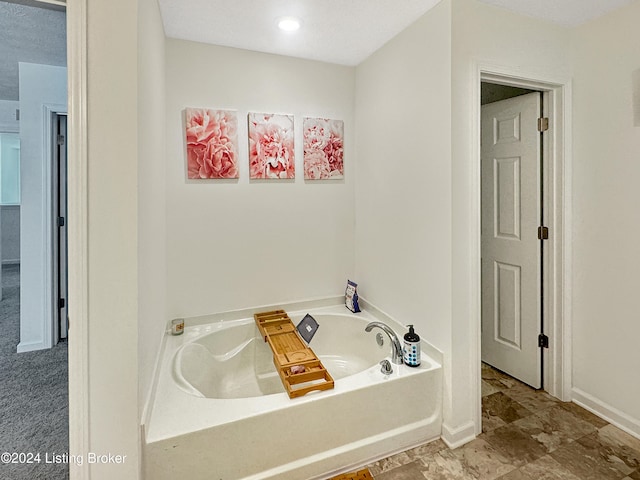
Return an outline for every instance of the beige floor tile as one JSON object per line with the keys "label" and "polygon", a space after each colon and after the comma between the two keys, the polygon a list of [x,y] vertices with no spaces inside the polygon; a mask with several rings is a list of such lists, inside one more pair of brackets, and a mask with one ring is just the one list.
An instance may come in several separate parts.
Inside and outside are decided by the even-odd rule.
{"label": "beige floor tile", "polygon": [[503,426],[507,425],[507,423],[499,417],[490,415],[489,412],[482,412],[482,432],[485,433],[489,432]]}
{"label": "beige floor tile", "polygon": [[520,467],[510,472],[499,479],[500,480],[531,480],[529,476],[522,472]]}
{"label": "beige floor tile", "polygon": [[379,474],[373,474],[375,480],[424,480],[425,478],[421,472],[422,466],[418,461],[407,464]]}
{"label": "beige floor tile", "polygon": [[443,450],[448,449],[447,445],[440,439],[426,444],[424,444],[409,450],[406,452],[411,460],[419,460],[420,458],[424,458],[439,452]]}
{"label": "beige floor tile", "polygon": [[422,458],[424,458],[434,454],[444,449],[448,449],[445,443],[440,439],[421,445],[411,449],[386,458],[368,465],[367,466],[372,474],[374,475],[389,471],[398,467],[406,465]]}
{"label": "beige floor tile", "polygon": [[477,439],[455,450],[444,450],[438,453],[428,460],[422,460],[425,466],[423,473],[424,477],[430,479],[456,479],[493,480],[499,478],[515,468],[506,457],[502,455],[483,439]]}
{"label": "beige floor tile", "polygon": [[506,423],[510,423],[521,418],[531,415],[533,412],[514,400],[505,393],[507,392],[497,392],[482,399],[482,409],[483,417],[498,417]]}
{"label": "beige floor tile", "polygon": [[500,478],[499,480],[582,480],[566,469],[551,457],[547,455],[540,458]]}
{"label": "beige floor tile", "polygon": [[471,473],[465,470],[463,466],[451,461],[446,454],[444,458],[438,453],[428,464],[420,467],[420,472],[422,477],[415,477],[419,479],[424,478],[431,480],[475,480]]}
{"label": "beige floor tile", "polygon": [[545,447],[547,453],[554,451],[558,448],[586,435],[593,433],[597,430],[592,424],[579,418],[575,415],[564,409],[559,406],[554,406],[540,412],[513,422],[513,424],[518,426],[522,431],[529,435]]}
{"label": "beige floor tile", "polygon": [[550,454],[553,458],[565,468],[582,480],[619,480],[626,474],[620,471],[618,462],[614,459],[609,460],[598,455],[595,448],[586,447],[580,443],[586,438],[591,437],[595,437],[595,433],[560,448]]}
{"label": "beige floor tile", "polygon": [[526,408],[533,412],[537,412],[555,405],[559,403],[559,401],[544,391],[535,390],[523,384],[520,384],[504,391],[503,393]]}
{"label": "beige floor tile", "polygon": [[498,388],[490,383],[484,380],[482,380],[481,385],[481,397],[485,397],[501,390],[503,389]]}
{"label": "beige floor tile", "polygon": [[499,391],[510,388],[522,383],[517,380],[497,370],[490,367],[486,367],[481,369],[481,378]]}
{"label": "beige floor tile", "polygon": [[625,445],[639,454],[640,454],[640,439],[636,438],[613,425],[607,425],[599,429],[598,434],[603,441],[614,445]]}
{"label": "beige floor tile", "polygon": [[576,441],[588,451],[589,455],[595,458],[599,458],[602,462],[606,462],[626,475],[628,475],[640,469],[640,441],[612,425],[607,425],[599,430],[595,433],[581,438]]}
{"label": "beige floor tile", "polygon": [[483,434],[483,438],[500,453],[509,459],[512,464],[516,467],[520,467],[527,463],[531,462],[547,454],[546,448],[539,442],[513,424],[511,424]]}
{"label": "beige floor tile", "polygon": [[413,461],[406,452],[403,452],[383,459],[366,466],[377,479],[377,475],[397,468],[403,466],[412,462]]}
{"label": "beige floor tile", "polygon": [[564,409],[572,413],[582,419],[587,421],[592,424],[597,428],[600,428],[608,425],[608,422],[604,420],[585,409],[572,402],[560,402],[559,405]]}

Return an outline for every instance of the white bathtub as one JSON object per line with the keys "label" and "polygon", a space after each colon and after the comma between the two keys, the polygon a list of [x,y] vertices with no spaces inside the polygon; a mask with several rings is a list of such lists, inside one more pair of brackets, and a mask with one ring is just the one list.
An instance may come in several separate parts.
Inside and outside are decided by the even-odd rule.
{"label": "white bathtub", "polygon": [[377,328],[367,334],[363,328],[372,320],[384,321],[401,337],[407,329],[389,319],[365,311],[353,316],[341,305],[294,312],[284,306],[295,325],[307,313],[311,313],[320,326],[310,345],[335,380],[335,388],[294,399],[288,397],[273,366],[271,351],[259,334],[252,317],[188,326],[182,336],[166,336],[150,417],[145,426],[144,464],[145,478],[157,480],[178,478],[228,480],[289,479],[293,480],[320,479],[440,436],[441,426],[442,378],[439,352],[423,341],[422,365],[417,368],[393,365],[394,372],[388,376],[381,374],[379,362],[391,355],[387,336],[381,348],[376,342]]}

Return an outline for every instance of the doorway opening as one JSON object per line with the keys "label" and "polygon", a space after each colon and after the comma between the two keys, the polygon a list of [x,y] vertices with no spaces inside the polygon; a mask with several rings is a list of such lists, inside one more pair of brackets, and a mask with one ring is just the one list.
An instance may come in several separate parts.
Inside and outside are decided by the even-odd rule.
{"label": "doorway opening", "polygon": [[[550,78],[543,80],[517,74],[511,70],[479,66],[477,71],[476,104],[477,112],[475,132],[477,143],[474,147],[475,194],[473,210],[477,218],[475,244],[477,259],[474,287],[477,309],[477,352],[474,367],[477,377],[477,434],[481,431],[482,407],[482,359],[486,356],[482,338],[484,329],[482,324],[483,308],[489,300],[499,309],[490,313],[490,325],[503,329],[492,336],[500,346],[514,351],[522,348],[523,336],[522,311],[524,299],[523,269],[510,259],[490,259],[494,291],[487,295],[482,277],[482,263],[486,261],[487,254],[483,249],[483,236],[487,227],[494,236],[502,236],[503,243],[514,244],[517,236],[531,235],[531,227],[526,227],[514,214],[520,212],[521,205],[514,200],[525,194],[540,197],[540,204],[535,203],[533,234],[533,240],[538,246],[534,276],[526,290],[535,289],[535,333],[528,348],[534,351],[534,369],[539,377],[540,384],[535,386],[564,401],[570,400],[571,385],[570,318],[570,262],[571,258],[570,211],[570,169],[571,147],[570,137],[571,85],[570,80]],[[490,179],[493,190],[482,185],[481,167],[483,154],[481,121],[482,103],[490,104],[492,100],[508,101],[527,96],[534,99],[544,113],[536,112],[535,126],[538,130],[538,118],[548,118],[548,129],[545,120],[541,121],[542,135],[537,131],[537,148],[542,154],[542,169],[534,169],[539,180],[527,193],[522,191],[516,177],[521,176],[519,154],[499,152],[490,160],[490,170],[498,176]],[[521,135],[518,123],[523,118],[518,114],[491,119],[491,142],[496,143],[500,137],[502,146],[515,142],[515,138]],[[505,199],[496,211],[492,213],[493,222],[487,226],[483,222],[483,197],[490,196],[495,207],[496,191],[501,189]],[[501,308],[496,300],[496,287],[499,294],[509,299]],[[499,325],[500,315],[512,321]],[[509,373],[517,378],[521,373]],[[539,241],[538,235],[548,238]],[[537,338],[543,331],[545,336]],[[539,341],[546,347],[539,347]]]}

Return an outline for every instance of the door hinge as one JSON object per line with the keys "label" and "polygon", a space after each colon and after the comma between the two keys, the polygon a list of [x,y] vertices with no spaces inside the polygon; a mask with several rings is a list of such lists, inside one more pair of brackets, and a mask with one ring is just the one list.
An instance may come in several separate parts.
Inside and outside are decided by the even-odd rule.
{"label": "door hinge", "polygon": [[544,132],[548,130],[549,128],[549,119],[550,118],[544,117],[538,119],[538,131],[540,132]]}
{"label": "door hinge", "polygon": [[60,309],[64,308],[66,304],[66,300],[63,298],[59,298],[58,303],[58,308]]}
{"label": "door hinge", "polygon": [[58,226],[61,227],[65,226],[65,217],[58,217]]}
{"label": "door hinge", "polygon": [[549,337],[543,334],[539,334],[538,339],[538,346],[542,348],[549,348]]}
{"label": "door hinge", "polygon": [[57,137],[57,145],[64,145],[65,141],[65,136],[60,134],[58,134]]}
{"label": "door hinge", "polygon": [[538,239],[543,240],[547,240],[549,237],[549,231],[548,227],[543,226],[539,226],[538,229]]}

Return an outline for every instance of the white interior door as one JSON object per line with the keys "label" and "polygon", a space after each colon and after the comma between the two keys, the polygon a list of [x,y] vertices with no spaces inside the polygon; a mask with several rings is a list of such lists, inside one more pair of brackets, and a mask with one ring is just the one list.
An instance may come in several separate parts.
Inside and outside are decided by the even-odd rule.
{"label": "white interior door", "polygon": [[482,106],[481,130],[482,220],[481,256],[482,294],[482,360],[535,388],[541,388],[541,358],[538,336],[541,331],[541,273],[540,269],[541,253],[538,231],[541,215],[540,135],[537,123],[540,116],[541,95],[536,92]]}
{"label": "white interior door", "polygon": [[58,185],[58,274],[59,282],[58,280],[59,338],[67,338],[68,328],[68,262],[67,225],[68,221],[67,214],[67,115],[58,115],[58,173],[57,177]]}
{"label": "white interior door", "polygon": [[52,134],[55,147],[53,152],[52,165],[53,215],[52,222],[55,227],[53,235],[53,257],[52,261],[53,271],[53,288],[54,312],[53,319],[54,345],[61,339],[67,338],[68,327],[67,260],[68,253],[67,248],[67,148],[66,115],[56,114],[52,123]]}

